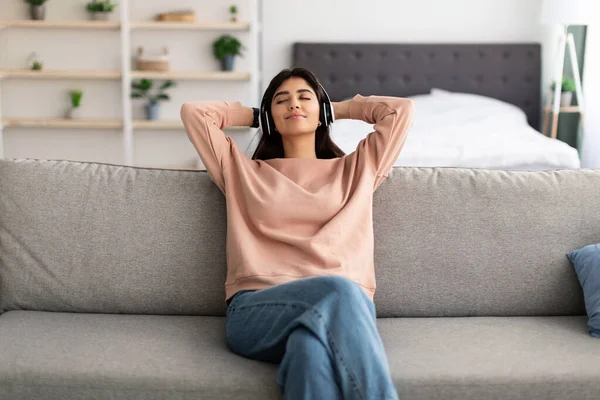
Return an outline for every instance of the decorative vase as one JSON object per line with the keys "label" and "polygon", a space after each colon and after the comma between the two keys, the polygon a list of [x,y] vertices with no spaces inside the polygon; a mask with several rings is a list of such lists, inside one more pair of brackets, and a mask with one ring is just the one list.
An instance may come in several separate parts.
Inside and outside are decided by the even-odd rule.
{"label": "decorative vase", "polygon": [[564,107],[566,107],[571,106],[572,102],[572,96],[573,92],[562,92],[561,95],[560,105]]}
{"label": "decorative vase", "polygon": [[31,4],[30,9],[30,16],[32,20],[44,20],[45,18],[45,5],[36,6]]}
{"label": "decorative vase", "polygon": [[224,71],[232,71],[233,69],[234,63],[234,59],[235,55],[233,54],[228,54],[221,59],[221,70]]}
{"label": "decorative vase", "polygon": [[94,20],[105,21],[110,19],[111,12],[91,12],[91,19]]}
{"label": "decorative vase", "polygon": [[66,114],[66,118],[69,119],[74,119],[79,118],[80,114],[80,110],[79,107],[71,107],[67,110]]}
{"label": "decorative vase", "polygon": [[154,103],[150,103],[145,106],[147,120],[158,120],[159,118],[159,113],[160,109],[159,104],[158,102]]}

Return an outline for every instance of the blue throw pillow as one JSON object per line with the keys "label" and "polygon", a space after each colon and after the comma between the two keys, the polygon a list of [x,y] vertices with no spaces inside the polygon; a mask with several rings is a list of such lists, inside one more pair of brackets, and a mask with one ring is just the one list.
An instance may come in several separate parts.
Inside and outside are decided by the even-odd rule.
{"label": "blue throw pillow", "polygon": [[586,311],[588,316],[588,327],[590,335],[600,339],[600,242],[599,244],[589,245],[577,250],[571,251],[567,256],[573,265],[583,290]]}

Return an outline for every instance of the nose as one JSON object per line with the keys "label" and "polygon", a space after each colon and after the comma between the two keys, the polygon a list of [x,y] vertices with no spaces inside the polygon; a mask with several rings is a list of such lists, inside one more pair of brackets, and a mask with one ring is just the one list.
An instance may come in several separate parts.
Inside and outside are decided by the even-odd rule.
{"label": "nose", "polygon": [[290,102],[290,109],[299,108],[299,103],[295,100],[294,100]]}

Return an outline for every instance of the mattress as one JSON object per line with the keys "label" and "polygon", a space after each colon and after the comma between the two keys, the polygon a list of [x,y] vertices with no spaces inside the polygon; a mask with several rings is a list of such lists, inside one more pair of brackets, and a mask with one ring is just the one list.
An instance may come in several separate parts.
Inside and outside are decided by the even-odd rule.
{"label": "mattress", "polygon": [[[410,97],[415,103],[414,121],[403,148],[394,166],[451,167],[526,170],[570,169],[581,167],[578,151],[564,142],[547,137],[528,125],[525,113],[516,106],[485,96],[432,89],[429,94]],[[374,126],[363,121],[343,119],[334,121],[331,130],[332,140],[347,154],[355,150],[360,141],[374,130]]]}

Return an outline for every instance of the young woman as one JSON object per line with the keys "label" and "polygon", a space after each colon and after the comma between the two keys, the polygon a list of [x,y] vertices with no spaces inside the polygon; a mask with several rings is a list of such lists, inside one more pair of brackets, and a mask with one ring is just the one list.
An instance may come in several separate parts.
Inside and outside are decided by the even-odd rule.
{"label": "young woman", "polygon": [[[186,131],[212,179],[226,197],[227,217],[227,278],[225,284],[225,299],[227,303],[226,340],[231,351],[247,358],[280,364],[276,383],[286,399],[398,399],[390,376],[386,354],[376,326],[374,255],[372,212],[373,193],[386,177],[400,153],[411,125],[414,108],[411,100],[403,98],[355,95],[351,100],[332,103],[313,73],[305,69],[283,70],[273,78],[264,95],[261,110],[233,102],[184,103],[180,112]],[[334,119],[358,119],[374,124],[374,131],[361,141],[353,153],[346,155],[330,140],[328,124]],[[252,158],[247,157],[223,131],[227,126],[261,126],[262,137]]]}

